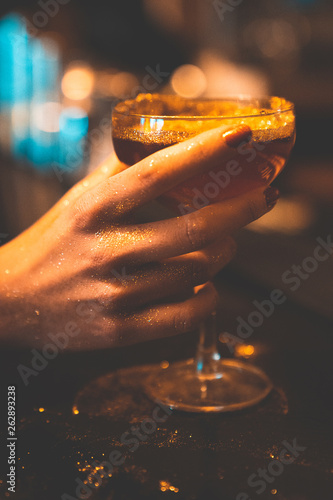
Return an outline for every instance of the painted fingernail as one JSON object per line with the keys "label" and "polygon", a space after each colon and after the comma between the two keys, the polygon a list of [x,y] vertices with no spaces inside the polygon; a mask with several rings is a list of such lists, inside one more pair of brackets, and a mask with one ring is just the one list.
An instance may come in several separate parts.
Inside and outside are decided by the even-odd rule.
{"label": "painted fingernail", "polygon": [[250,141],[252,137],[252,132],[249,126],[245,125],[241,125],[233,129],[226,131],[223,135],[223,137],[225,141],[228,146],[233,148],[237,148],[241,143]]}
{"label": "painted fingernail", "polygon": [[278,189],[274,187],[270,186],[264,191],[264,194],[266,201],[267,208],[270,209],[274,207],[278,199],[280,194]]}

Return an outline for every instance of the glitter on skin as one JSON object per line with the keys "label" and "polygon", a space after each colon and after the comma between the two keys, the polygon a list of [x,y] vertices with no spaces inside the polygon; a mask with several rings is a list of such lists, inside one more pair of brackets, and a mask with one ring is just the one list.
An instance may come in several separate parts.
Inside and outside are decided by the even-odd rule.
{"label": "glitter on skin", "polygon": [[112,226],[107,230],[103,230],[96,233],[96,235],[98,238],[98,246],[102,248],[108,247],[114,249],[116,249],[130,245],[135,245],[139,242],[145,241],[150,239],[156,232],[152,227],[138,228],[117,230],[117,226]]}

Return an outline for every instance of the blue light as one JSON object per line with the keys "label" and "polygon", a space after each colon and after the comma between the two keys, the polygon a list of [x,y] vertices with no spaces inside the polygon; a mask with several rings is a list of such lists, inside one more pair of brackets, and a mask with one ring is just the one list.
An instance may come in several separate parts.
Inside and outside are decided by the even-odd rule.
{"label": "blue light", "polygon": [[4,125],[11,133],[9,142],[2,144],[5,151],[10,151],[16,157],[20,158],[25,156],[29,134],[29,115],[28,102],[31,98],[32,93],[31,76],[31,50],[29,37],[27,33],[26,26],[24,18],[16,14],[11,14],[0,20],[0,72],[1,76],[0,87],[0,107],[2,114],[2,118]]}
{"label": "blue light", "polygon": [[32,78],[33,94],[34,98],[40,101],[45,100],[57,98],[59,81],[60,65],[60,61],[57,48],[54,43],[45,40],[42,42],[37,39],[31,41],[32,51]]}
{"label": "blue light", "polygon": [[157,126],[158,130],[161,130],[163,128],[164,124],[164,120],[162,119],[158,119],[156,120],[157,122]]}
{"label": "blue light", "polygon": [[81,108],[73,107],[67,108],[61,113],[59,127],[59,160],[58,164],[65,170],[70,171],[74,171],[82,165],[84,158],[88,156],[88,153],[85,147],[85,139],[87,135],[89,122],[87,114]]}
{"label": "blue light", "polygon": [[50,40],[33,38],[28,34],[25,18],[15,13],[0,19],[0,104],[1,120],[4,128],[11,133],[0,136],[1,146],[7,152],[11,152],[15,158],[25,158],[39,170],[48,170],[56,163],[60,164],[64,169],[73,170],[81,166],[88,153],[85,148],[88,128],[88,116],[81,108],[67,108],[61,112],[60,97],[60,86],[61,62],[58,45]]}
{"label": "blue light", "polygon": [[150,121],[150,129],[153,131],[159,131],[163,128],[164,122],[164,120],[163,119],[151,118]]}
{"label": "blue light", "polygon": [[202,371],[203,367],[203,363],[201,360],[197,362],[197,369],[200,373]]}
{"label": "blue light", "polygon": [[29,55],[30,50],[29,43],[29,39],[23,18],[15,14],[11,14],[0,21],[0,72],[1,76],[0,95],[0,102],[2,107],[26,100],[31,97],[31,82],[30,73],[31,65]]}
{"label": "blue light", "polygon": [[82,138],[87,133],[88,129],[88,117],[86,113],[82,108],[76,107],[68,107],[62,111],[59,124],[60,132],[63,136],[69,137],[75,140]]}

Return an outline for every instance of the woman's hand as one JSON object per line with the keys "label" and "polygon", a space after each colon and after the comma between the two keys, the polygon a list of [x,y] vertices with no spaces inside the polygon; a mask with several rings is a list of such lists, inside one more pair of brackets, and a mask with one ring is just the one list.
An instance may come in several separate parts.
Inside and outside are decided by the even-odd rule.
{"label": "woman's hand", "polygon": [[234,156],[236,144],[244,141],[249,132],[236,129],[234,135],[221,128],[208,131],[190,140],[191,148],[188,141],[167,148],[128,168],[113,156],[90,175],[76,185],[41,219],[18,237],[0,249],[0,324],[1,340],[13,345],[40,348],[56,338],[68,349],[89,349],[118,346],[184,332],[193,329],[213,311],[217,303],[217,293],[209,280],[234,256],[235,244],[230,235],[272,208],[270,200],[277,197],[276,191],[268,187],[268,192],[261,188],[231,200],[214,203],[190,214],[150,223],[134,223],[133,215],[137,209],[188,178],[222,164]]}

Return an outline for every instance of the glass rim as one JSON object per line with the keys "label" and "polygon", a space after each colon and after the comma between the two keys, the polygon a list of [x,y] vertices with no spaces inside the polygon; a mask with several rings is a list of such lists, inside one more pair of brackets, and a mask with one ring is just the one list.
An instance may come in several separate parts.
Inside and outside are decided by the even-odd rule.
{"label": "glass rim", "polygon": [[295,107],[293,103],[282,97],[274,96],[262,96],[256,97],[248,95],[229,96],[214,98],[185,98],[171,94],[153,94],[153,96],[159,96],[162,98],[169,98],[174,97],[194,102],[211,102],[215,101],[226,102],[240,102],[249,103],[254,101],[261,102],[265,101],[268,102],[273,99],[280,99],[282,104],[281,108],[280,108],[262,113],[258,113],[239,115],[168,115],[151,114],[132,112],[128,106],[126,111],[119,111],[116,107],[123,105],[136,102],[136,98],[123,100],[114,107],[113,112],[123,116],[152,119],[175,120],[219,120],[238,119],[270,116],[289,112],[294,110]]}

